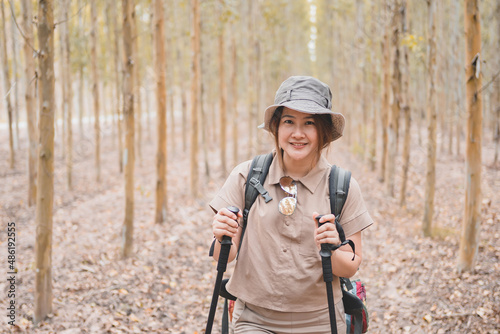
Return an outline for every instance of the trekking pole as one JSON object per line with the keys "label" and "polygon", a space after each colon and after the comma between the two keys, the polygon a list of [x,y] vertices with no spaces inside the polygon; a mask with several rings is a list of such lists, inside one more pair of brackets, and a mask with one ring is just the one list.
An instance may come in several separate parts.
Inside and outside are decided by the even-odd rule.
{"label": "trekking pole", "polygon": [[[326,285],[329,312],[331,332],[333,334],[337,334],[336,318],[335,311],[335,306],[332,285],[333,280],[333,276],[331,258],[331,245],[323,243],[321,246],[320,255],[322,260],[323,278]],[[315,217],[318,223],[318,227],[322,226],[325,223],[320,223],[319,221],[322,215]]]}
{"label": "trekking pole", "polygon": [[[228,259],[232,243],[231,237],[227,236],[223,236],[221,243],[221,248],[219,254],[217,269],[217,276],[214,288],[210,310],[205,332],[205,334],[209,334],[211,333],[215,315],[221,285],[224,272],[226,271]],[[230,205],[227,209],[236,215],[238,214],[239,210],[238,208]]]}

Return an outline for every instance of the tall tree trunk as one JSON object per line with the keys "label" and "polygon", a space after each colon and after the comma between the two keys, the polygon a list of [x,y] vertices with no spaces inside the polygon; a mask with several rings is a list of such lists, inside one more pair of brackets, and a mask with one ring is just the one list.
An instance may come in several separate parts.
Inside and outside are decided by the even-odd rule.
{"label": "tall tree trunk", "polygon": [[[168,131],[170,134],[170,144],[171,154],[174,154],[177,140],[176,131],[175,121],[174,94],[176,71],[176,66],[174,63],[174,59],[175,57],[173,52],[175,52],[174,48],[175,42],[173,28],[169,27],[169,25],[165,23],[166,31],[166,36],[168,36],[166,40],[167,44],[166,52],[165,56],[168,64],[169,60],[170,67],[167,63],[167,77],[171,79],[169,81],[166,85],[167,96],[166,96],[168,103],[167,114],[169,117],[169,122],[170,130]],[[167,15],[167,22],[175,20],[175,6],[171,6],[171,9],[169,13],[169,18]],[[164,131],[167,131],[166,127]],[[168,135],[167,140],[168,142]]]}
{"label": "tall tree trunk", "polygon": [[[215,119],[215,108],[212,104],[209,108],[209,112],[212,114],[207,117],[205,109],[206,92],[205,87],[205,83],[203,80],[204,69],[203,65],[205,64],[204,58],[200,56],[200,93],[198,117],[201,119],[201,123],[202,124],[198,123],[198,131],[201,132],[202,136],[201,140],[202,144],[202,150],[205,169],[205,175],[208,180],[210,177],[210,171],[208,149],[208,145],[209,141],[211,141],[209,132],[214,133],[216,128]],[[201,38],[200,43],[200,55],[202,55],[203,44]],[[200,31],[203,31],[203,20],[200,23]],[[209,120],[212,120],[212,124],[209,124]]]}
{"label": "tall tree trunk", "polygon": [[122,70],[122,64],[120,61],[120,29],[117,20],[117,15],[113,15],[112,13],[118,13],[117,6],[117,2],[114,0],[110,0],[111,8],[111,13],[110,18],[112,29],[114,36],[114,47],[113,51],[114,65],[114,78],[116,101],[114,113],[116,114],[117,122],[116,121],[118,136],[118,155],[119,169],[120,173],[123,173],[123,134],[122,105],[123,97],[121,89],[122,82],[120,74]]}
{"label": "tall tree trunk", "polygon": [[459,260],[458,267],[459,271],[469,271],[474,268],[479,242],[479,230],[481,218],[481,178],[482,154],[481,150],[482,138],[482,75],[480,71],[481,33],[479,0],[465,0],[465,40],[466,50],[465,54],[466,64],[466,105],[468,117],[467,125],[466,156],[466,188],[464,217],[459,252]]}
{"label": "tall tree trunk", "polygon": [[[221,170],[221,174],[225,177],[227,173],[226,165],[227,167],[226,155],[227,147],[226,142],[227,112],[227,103],[226,80],[224,67],[226,66],[225,61],[225,45],[224,41],[225,37],[225,23],[222,19],[220,22],[220,28],[218,41],[219,53],[219,66],[220,110],[220,148]],[[222,16],[224,9],[224,0],[219,0],[220,8],[219,16]]]}
{"label": "tall tree trunk", "polygon": [[84,113],[84,91],[85,85],[84,72],[84,68],[82,64],[81,60],[79,61],[78,78],[78,99],[77,104],[78,102],[79,122],[80,140],[81,142],[84,138],[84,131],[83,127],[84,127],[83,123]]}
{"label": "tall tree trunk", "polygon": [[34,205],[36,201],[36,196],[37,188],[36,184],[37,170],[37,145],[36,116],[34,96],[35,92],[34,87],[35,69],[35,65],[33,57],[33,51],[32,47],[34,44],[32,22],[32,5],[30,0],[21,0],[23,22],[24,42],[23,51],[24,49],[25,72],[25,96],[26,114],[28,138],[29,142],[28,171],[28,206]]}
{"label": "tall tree trunk", "polygon": [[9,69],[9,65],[7,53],[6,23],[4,5],[4,1],[2,0],[0,4],[2,28],[2,38],[0,48],[0,56],[2,60],[4,86],[5,88],[5,101],[8,117],[9,137],[10,159],[10,168],[14,170],[15,162],[15,158],[14,141],[12,125],[13,117],[13,108],[11,102],[10,96],[10,92],[12,88]]}
{"label": "tall tree trunk", "polygon": [[231,80],[231,84],[232,112],[231,110],[232,118],[232,126],[231,124],[232,131],[233,153],[233,165],[236,166],[238,162],[238,142],[239,137],[238,132],[238,97],[237,74],[237,49],[235,35],[234,30],[231,34],[232,64]]}
{"label": "tall tree trunk", "polygon": [[[84,114],[84,88],[85,84],[84,80],[84,66],[83,55],[79,55],[78,60],[78,103],[79,121],[80,141],[84,140],[83,120]],[[83,12],[78,17],[78,33],[79,43],[78,50],[81,51],[85,49],[85,44],[86,38],[84,33],[84,29]],[[82,3],[87,0],[78,0],[78,8],[82,7]]]}
{"label": "tall tree trunk", "polygon": [[445,63],[447,58],[449,58],[446,51],[447,45],[444,40],[449,38],[442,35],[446,34],[444,26],[450,23],[442,21],[448,21],[444,16],[443,5],[443,1],[436,1],[436,11],[435,16],[441,19],[437,22],[436,33],[436,47],[440,46],[441,52],[436,52],[436,87],[438,88],[436,92],[436,110],[440,111],[437,115],[440,132],[439,151],[441,154],[445,154],[445,135],[447,131],[447,116],[448,112],[446,104],[446,91],[448,84],[445,79],[447,72]]}
{"label": "tall tree trunk", "polygon": [[[499,160],[500,146],[500,82],[497,81],[496,84],[495,97],[496,95],[495,114],[495,136],[494,134],[495,150],[493,163],[493,167],[497,165]],[[497,20],[497,45],[500,45],[500,20]],[[497,3],[496,12],[496,18],[500,17],[500,3]],[[500,66],[500,59],[497,55],[497,62],[499,68]]]}
{"label": "tall tree trunk", "polygon": [[198,163],[198,120],[200,97],[200,81],[201,77],[200,70],[200,23],[199,4],[198,0],[191,0],[192,10],[192,22],[193,26],[191,38],[193,55],[192,64],[192,77],[191,100],[191,143],[190,166],[191,181],[190,183],[191,193],[195,198],[199,196]]}
{"label": "tall tree trunk", "polygon": [[157,94],[157,120],[158,124],[157,129],[158,143],[157,158],[156,205],[156,214],[155,219],[156,223],[161,223],[165,221],[167,212],[166,183],[167,146],[166,125],[166,55],[164,41],[165,41],[164,14],[163,4],[162,0],[154,0],[154,40],[155,62],[155,71]]}
{"label": "tall tree trunk", "polygon": [[63,74],[62,72],[63,82],[65,83],[63,99],[63,108],[67,123],[66,128],[66,158],[67,180],[67,185],[68,189],[72,190],[72,144],[73,146],[72,137],[72,99],[73,95],[71,75],[71,63],[70,59],[71,51],[70,47],[69,18],[69,12],[71,3],[70,0],[64,0],[62,5],[63,15],[63,22],[61,29],[63,49],[63,57],[62,62]]}
{"label": "tall tree trunk", "polygon": [[425,199],[423,223],[423,232],[425,236],[431,236],[432,232],[432,226],[434,207],[436,169],[436,150],[437,146],[436,139],[437,114],[436,105],[436,94],[435,90],[436,74],[436,11],[436,0],[427,0],[428,8],[429,29],[428,46],[428,63],[427,88],[428,92],[427,97],[427,104],[426,108],[427,112],[428,137],[427,144],[427,165],[426,180]]}
{"label": "tall tree trunk", "polygon": [[121,257],[125,258],[131,255],[133,250],[133,239],[134,201],[134,187],[135,141],[134,135],[135,131],[134,112],[134,72],[135,56],[133,53],[133,37],[135,30],[134,25],[135,23],[134,0],[122,0],[123,22],[123,34],[124,56],[125,61],[124,66],[124,78],[123,93],[125,132],[125,148],[123,160],[124,160],[125,178],[125,216],[122,233]]}
{"label": "tall tree trunk", "polygon": [[255,60],[255,51],[254,46],[255,42],[254,29],[255,28],[254,21],[254,12],[253,8],[255,1],[248,1],[248,11],[247,15],[248,25],[248,45],[247,43],[248,51],[248,87],[247,92],[249,115],[248,113],[249,121],[248,120],[249,127],[248,150],[248,158],[252,157],[255,153],[256,140],[256,131],[255,127],[257,122],[257,114],[255,96],[255,88],[256,76],[254,64]]}
{"label": "tall tree trunk", "polygon": [[[382,129],[382,153],[381,160],[380,181],[385,183],[386,167],[388,151],[388,140],[389,112],[390,104],[389,106],[390,82],[390,45],[389,26],[387,23],[384,31],[383,62],[383,91],[381,111]],[[385,8],[385,13],[389,15],[389,8]]]}
{"label": "tall tree trunk", "polygon": [[[375,51],[375,47],[371,46],[370,55],[368,66],[371,70],[371,76],[372,76],[370,81],[372,89],[373,102],[370,105],[372,112],[371,120],[372,124],[371,129],[370,151],[369,156],[370,169],[375,172],[376,166],[377,135],[378,114],[377,111],[380,105],[379,101],[380,101],[379,94],[377,94],[377,90],[379,77],[375,69],[376,59]],[[373,2],[371,5],[371,13],[378,13],[379,11]],[[372,26],[374,30],[379,28],[375,23],[375,19],[372,19],[373,24]]]}
{"label": "tall tree trunk", "polygon": [[401,85],[402,84],[400,66],[400,31],[401,23],[400,2],[397,0],[394,3],[392,22],[392,42],[391,44],[393,52],[392,59],[393,64],[392,69],[392,77],[391,81],[392,93],[392,102],[390,108],[388,132],[388,152],[386,178],[387,190],[390,196],[394,197],[395,170],[396,164],[398,142],[399,122],[400,113]]}
{"label": "tall tree trunk", "polygon": [[[64,35],[61,30],[58,35],[59,35],[59,47],[60,53],[59,58],[62,61],[57,62],[59,69],[59,76],[54,80],[58,83],[60,83],[60,96],[57,95],[56,100],[56,109],[58,101],[60,101],[60,108],[61,130],[62,146],[62,155],[65,160],[66,158],[66,125],[67,125],[66,121],[65,98],[67,94],[66,92],[65,71],[63,67],[64,65]],[[59,20],[63,23],[63,13],[61,9]],[[56,112],[56,133],[57,131],[57,125],[59,124],[58,120],[57,111]],[[60,1],[64,3],[64,0]],[[60,29],[63,30],[64,28]]]}
{"label": "tall tree trunk", "polygon": [[96,178],[96,182],[100,182],[101,169],[100,162],[100,120],[99,113],[100,115],[99,85],[99,76],[97,64],[98,63],[97,56],[97,0],[91,0],[91,58],[92,80],[92,89],[94,113],[95,145],[95,158]]}
{"label": "tall tree trunk", "polygon": [[[16,151],[19,147],[19,104],[18,83],[17,85],[18,79],[18,73],[17,58],[18,57],[14,56],[12,60],[13,80],[14,83],[13,88],[14,101],[13,108],[13,115],[15,119],[15,125],[14,148]],[[11,16],[11,32],[12,40],[11,38],[12,46],[12,54],[14,55],[18,55],[17,44],[17,28],[16,26],[14,12],[13,12]],[[16,11],[15,8],[12,8],[12,11]]]}
{"label": "tall tree trunk", "polygon": [[135,27],[133,32],[134,34],[133,40],[134,66],[134,96],[135,106],[134,111],[136,122],[136,134],[137,132],[136,141],[137,155],[139,162],[140,166],[142,162],[142,110],[141,87],[142,77],[141,66],[141,62],[139,40],[140,20],[135,20],[134,25]]}
{"label": "tall tree trunk", "polygon": [[182,42],[180,38],[176,42],[176,55],[177,63],[179,67],[179,78],[181,93],[181,102],[182,124],[182,151],[185,152],[187,151],[187,136],[188,132],[187,127],[188,123],[187,117],[188,109],[187,105],[186,88],[186,73],[185,73],[182,59],[181,54],[181,48]]}
{"label": "tall tree trunk", "polygon": [[[356,32],[355,30],[357,47],[354,55],[354,59],[356,71],[355,75],[353,77],[356,95],[358,96],[356,103],[357,138],[358,144],[362,150],[362,156],[364,157],[366,150],[366,126],[368,125],[367,118],[367,112],[365,106],[365,84],[366,80],[365,73],[365,63],[364,59],[365,55],[364,50],[365,49],[364,44],[363,27],[365,26],[364,17],[364,0],[356,0]],[[362,116],[362,121],[359,120]]]}
{"label": "tall tree trunk", "polygon": [[54,122],[55,100],[54,94],[55,90],[54,67],[54,22],[52,0],[40,0],[38,4],[38,29],[39,51],[40,95],[39,146],[38,177],[37,181],[38,187],[36,202],[36,234],[35,257],[36,262],[35,279],[35,302],[34,319],[35,325],[43,320],[52,310],[52,280],[51,269],[52,239],[54,183]]}
{"label": "tall tree trunk", "polygon": [[[115,16],[116,10],[112,12],[112,6],[116,6],[116,2],[107,0],[105,4],[105,24],[107,28],[108,33],[106,35],[106,43],[109,47],[106,57],[110,57],[116,54],[113,49],[114,45],[113,30],[113,26],[111,22],[111,16]],[[116,135],[117,129],[116,118],[115,116],[117,115],[116,110],[118,109],[117,105],[119,104],[119,95],[113,87],[112,82],[110,86],[107,85],[109,90],[110,102],[109,100],[110,108],[111,123],[112,133],[112,139],[113,149],[116,149]],[[117,70],[118,62],[114,61],[112,66],[114,75]],[[111,82],[114,80],[110,80]]]}
{"label": "tall tree trunk", "polygon": [[[400,207],[404,206],[406,203],[406,193],[410,160],[411,127],[411,113],[409,93],[410,68],[409,65],[409,55],[408,46],[406,45],[402,48],[403,53],[402,74],[401,101],[405,127],[402,158],[403,162],[402,171],[402,178],[400,196]],[[401,7],[401,12],[402,16],[401,20],[403,36],[406,36],[408,32],[408,23],[409,21],[407,13],[407,0],[402,0]]]}
{"label": "tall tree trunk", "polygon": [[458,55],[462,54],[459,47],[463,37],[463,30],[460,18],[461,5],[459,1],[452,1],[452,21],[453,28],[451,29],[453,33],[452,54],[456,55],[453,59],[453,71],[452,69],[453,76],[452,83],[453,81],[454,101],[453,107],[454,111],[453,115],[454,121],[455,151],[456,156],[460,156],[460,148],[462,129],[463,124],[461,120],[463,106],[462,101],[464,95],[462,82],[463,74],[463,62]]}

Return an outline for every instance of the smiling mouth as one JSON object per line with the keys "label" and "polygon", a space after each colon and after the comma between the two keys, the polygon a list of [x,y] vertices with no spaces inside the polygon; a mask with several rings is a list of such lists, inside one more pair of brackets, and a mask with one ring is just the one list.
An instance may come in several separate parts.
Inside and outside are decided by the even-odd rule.
{"label": "smiling mouth", "polygon": [[307,144],[305,143],[291,143],[292,146],[297,147],[303,147]]}

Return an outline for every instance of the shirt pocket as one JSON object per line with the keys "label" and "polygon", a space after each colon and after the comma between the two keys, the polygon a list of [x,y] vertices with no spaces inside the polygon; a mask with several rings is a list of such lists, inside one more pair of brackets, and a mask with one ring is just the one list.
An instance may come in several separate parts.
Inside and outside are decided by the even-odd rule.
{"label": "shirt pocket", "polygon": [[301,221],[300,240],[299,251],[300,255],[305,256],[309,256],[314,257],[318,256],[319,251],[316,245],[314,232],[316,228],[315,223],[311,217],[304,216]]}

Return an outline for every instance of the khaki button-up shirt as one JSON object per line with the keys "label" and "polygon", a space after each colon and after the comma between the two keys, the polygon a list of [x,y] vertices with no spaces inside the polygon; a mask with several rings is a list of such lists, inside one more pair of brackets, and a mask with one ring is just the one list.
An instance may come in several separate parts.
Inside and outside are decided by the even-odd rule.
{"label": "khaki button-up shirt", "polygon": [[[323,280],[321,260],[314,238],[315,223],[312,217],[314,211],[323,214],[330,213],[329,190],[329,176],[331,166],[323,155],[314,168],[305,176],[297,180],[297,207],[292,215],[285,216],[278,212],[278,202],[288,195],[280,188],[279,181],[284,174],[277,158],[273,159],[268,175],[263,185],[273,199],[266,203],[260,194],[250,210],[245,234],[233,274],[227,286],[228,291],[244,301],[261,307],[284,312],[313,311],[326,308],[327,302],[325,284]],[[341,213],[340,223],[344,229],[346,238],[364,229],[373,223],[364,203],[358,183],[352,176],[347,199]],[[246,181],[250,167],[251,160],[236,166],[214,199],[210,202],[210,206],[216,211],[231,205],[236,206],[243,210],[245,203],[244,194]],[[342,296],[338,277],[334,277],[333,287],[336,304],[341,300]]]}

